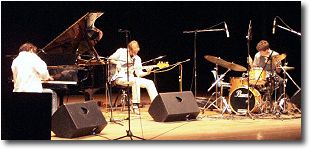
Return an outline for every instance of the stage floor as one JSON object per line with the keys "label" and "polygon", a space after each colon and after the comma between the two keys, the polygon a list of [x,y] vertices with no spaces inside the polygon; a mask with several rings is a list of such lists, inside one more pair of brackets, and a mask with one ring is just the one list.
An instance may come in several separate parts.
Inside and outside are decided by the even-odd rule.
{"label": "stage floor", "polygon": [[[255,116],[254,119],[248,116],[243,116],[224,114],[222,117],[221,113],[215,110],[206,110],[203,114],[201,111],[196,120],[186,121],[164,122],[155,122],[149,114],[148,111],[150,101],[144,92],[142,96],[144,100],[140,102],[145,106],[141,108],[140,107],[141,115],[137,115],[131,112],[130,117],[130,129],[133,135],[148,140],[281,140],[302,141],[302,121],[301,114],[283,114],[278,117],[272,114],[268,114],[260,116]],[[113,140],[127,135],[126,131],[129,130],[128,112],[115,109],[112,113],[113,119],[121,121],[117,122],[110,122],[111,114],[110,110],[106,108],[105,103],[107,102],[103,94],[95,95],[95,100],[102,102],[101,110],[105,118],[108,122],[107,126],[98,134],[69,139],[67,138],[59,138],[51,131],[51,140]],[[67,101],[65,97],[65,103],[83,102],[83,97],[78,95],[76,96],[70,96]],[[130,140],[130,137],[125,137],[119,140]],[[132,137],[133,140],[141,140],[138,138]]]}

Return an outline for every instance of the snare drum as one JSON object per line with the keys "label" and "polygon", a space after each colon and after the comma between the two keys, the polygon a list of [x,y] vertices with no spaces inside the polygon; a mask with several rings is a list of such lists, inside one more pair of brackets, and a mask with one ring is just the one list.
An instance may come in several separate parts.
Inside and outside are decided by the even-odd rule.
{"label": "snare drum", "polygon": [[[229,104],[233,112],[237,114],[245,114],[245,113],[247,110],[248,104],[247,99],[248,101],[248,87],[241,87],[236,89],[230,94],[229,99]],[[252,112],[259,112],[259,107],[256,106],[257,104],[258,106],[261,101],[261,94],[254,88],[250,87],[249,92],[250,90],[249,97],[249,101],[250,99],[249,106],[249,110]]]}
{"label": "snare drum", "polygon": [[230,77],[230,85],[231,83],[230,92],[231,92],[236,89],[240,87],[244,87],[248,85],[247,79],[243,77]]}
{"label": "snare drum", "polygon": [[250,85],[264,85],[266,82],[266,71],[262,69],[264,68],[259,67],[255,67],[251,69],[249,73],[249,81]]}

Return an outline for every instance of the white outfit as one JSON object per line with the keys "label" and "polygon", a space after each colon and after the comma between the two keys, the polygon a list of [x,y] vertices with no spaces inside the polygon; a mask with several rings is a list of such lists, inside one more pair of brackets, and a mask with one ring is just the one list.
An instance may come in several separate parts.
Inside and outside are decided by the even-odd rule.
{"label": "white outfit", "polygon": [[270,49],[268,56],[266,57],[267,56],[262,56],[260,52],[258,52],[256,53],[254,58],[253,65],[255,67],[259,67],[263,68],[265,65],[266,63],[266,68],[264,69],[268,72],[271,72],[273,68],[274,71],[276,68],[276,66],[275,65],[271,66],[271,58],[268,60],[270,54],[272,53],[272,57],[273,56],[279,55],[279,53],[275,51],[271,50]]}
{"label": "white outfit", "polygon": [[13,92],[32,92],[43,93],[41,92],[48,93],[52,93],[53,98],[52,103],[52,115],[57,109],[57,96],[55,92],[49,89],[43,89],[42,85],[41,80],[46,80],[50,77],[49,72],[48,72],[46,63],[38,56],[35,53],[23,51],[19,53],[19,54],[13,61],[11,67],[13,75],[14,87]]}
{"label": "white outfit", "polygon": [[[152,102],[154,99],[158,94],[158,93],[153,81],[148,79],[142,78],[138,77],[140,76],[145,72],[142,71],[142,67],[141,58],[137,55],[136,55],[132,57],[129,56],[129,61],[128,59],[129,65],[129,81],[128,83],[127,72],[127,49],[125,48],[120,48],[108,58],[111,59],[119,62],[119,63],[116,67],[116,74],[112,77],[112,81],[115,80],[116,85],[126,86],[129,84],[132,88],[132,103],[140,103],[140,88],[146,88],[146,89],[151,100]],[[134,74],[137,76],[139,76],[135,78]]]}

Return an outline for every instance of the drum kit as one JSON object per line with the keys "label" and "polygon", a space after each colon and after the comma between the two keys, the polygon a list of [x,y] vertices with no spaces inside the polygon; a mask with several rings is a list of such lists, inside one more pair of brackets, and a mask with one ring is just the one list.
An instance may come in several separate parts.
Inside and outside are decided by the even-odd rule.
{"label": "drum kit", "polygon": [[[232,112],[238,115],[245,115],[249,110],[251,114],[252,113],[271,113],[275,114],[276,112],[275,104],[279,106],[284,112],[285,108],[283,106],[283,100],[280,104],[280,99],[288,98],[283,95],[279,96],[280,98],[273,100],[272,102],[271,95],[283,82],[284,90],[284,94],[285,94],[286,81],[279,82],[276,75],[270,74],[260,67],[254,67],[249,70],[242,66],[241,65],[226,61],[218,57],[213,56],[209,55],[205,55],[204,58],[208,61],[216,64],[215,71],[213,71],[215,75],[215,81],[208,90],[208,93],[216,85],[216,90],[211,96],[215,94],[215,99],[206,109],[213,105],[218,109],[222,110],[222,114],[227,110],[230,114],[232,110]],[[229,94],[227,102],[224,96],[223,98],[222,87],[219,93],[217,87],[224,85],[222,81],[225,76],[227,72],[231,71],[246,72],[248,73],[243,73],[242,77],[230,77],[229,90]],[[272,57],[273,64],[277,64],[277,68],[281,68],[285,73],[284,78],[287,74],[294,83],[294,82],[291,78],[286,71],[295,69],[293,67],[285,66],[281,66],[281,61],[286,58],[286,54],[281,54]],[[218,76],[218,65],[227,69],[229,69],[223,74]],[[221,100],[225,107],[220,109],[216,104],[213,104],[219,100]]]}

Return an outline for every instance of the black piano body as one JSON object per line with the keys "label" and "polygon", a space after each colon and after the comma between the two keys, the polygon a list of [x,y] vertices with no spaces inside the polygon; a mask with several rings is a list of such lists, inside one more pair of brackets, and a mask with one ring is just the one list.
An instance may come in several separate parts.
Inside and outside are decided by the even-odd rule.
{"label": "black piano body", "polygon": [[[96,19],[100,17],[104,12],[88,12],[58,36],[43,48],[42,48],[38,54],[47,64],[50,75],[54,78],[54,81],[47,81],[43,82],[43,88],[50,88],[56,91],[60,99],[60,105],[64,104],[63,103],[63,99],[64,95],[70,93],[70,90],[75,90],[81,92],[83,92],[85,96],[85,100],[90,100],[95,91],[101,88],[104,88],[107,82],[108,78],[108,67],[107,63],[103,60],[101,60],[94,46],[101,40],[102,36],[102,31],[95,27],[95,23]],[[88,53],[91,57],[88,59],[83,59],[83,53]]]}

